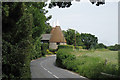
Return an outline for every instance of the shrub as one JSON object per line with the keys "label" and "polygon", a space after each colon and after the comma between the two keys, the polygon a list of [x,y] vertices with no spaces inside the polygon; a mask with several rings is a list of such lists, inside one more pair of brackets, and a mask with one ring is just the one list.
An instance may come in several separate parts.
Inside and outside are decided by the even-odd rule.
{"label": "shrub", "polygon": [[57,55],[56,64],[61,67],[64,68],[66,68],[68,64],[68,61],[71,61],[75,59],[76,58],[75,55],[69,54],[69,51],[65,50],[67,51],[64,50],[63,52],[63,49],[61,49],[57,51]]}
{"label": "shrub", "polygon": [[46,53],[47,55],[48,43],[43,43],[41,47],[42,55],[43,56],[45,56]]}
{"label": "shrub", "polygon": [[42,56],[41,48],[41,44],[40,39],[39,39],[35,41],[34,44],[31,45],[33,46],[31,52],[33,53],[30,54],[30,58],[31,60],[39,58]]}
{"label": "shrub", "polygon": [[[26,41],[22,41],[24,42],[19,43],[19,45],[15,45],[17,46],[10,44],[10,43],[3,40],[3,45],[2,43],[3,47],[2,51],[3,55],[2,53],[3,59],[2,65],[3,69],[2,67],[3,75],[3,79],[7,80],[8,78],[13,79],[13,78],[17,80],[17,79],[26,78],[30,78],[30,58],[29,53],[30,55],[30,49],[28,47],[24,46],[28,44],[24,44],[28,42]],[[20,46],[22,46],[23,44],[23,47]]]}
{"label": "shrub", "polygon": [[72,45],[60,45],[59,44],[58,49],[66,48],[73,49],[74,46]]}
{"label": "shrub", "polygon": [[[68,49],[75,49],[75,46],[71,45],[59,45],[58,48],[59,49],[65,48]],[[83,47],[81,46],[76,46],[76,49],[83,49]]]}

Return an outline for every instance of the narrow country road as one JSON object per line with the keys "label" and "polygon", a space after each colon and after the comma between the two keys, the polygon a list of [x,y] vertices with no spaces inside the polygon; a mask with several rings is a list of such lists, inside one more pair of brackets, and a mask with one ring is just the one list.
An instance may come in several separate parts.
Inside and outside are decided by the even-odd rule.
{"label": "narrow country road", "polygon": [[73,80],[73,78],[78,80],[82,80],[85,79],[83,80],[87,79],[77,74],[67,70],[60,68],[56,66],[55,65],[56,55],[52,55],[54,56],[44,57],[43,57],[39,59],[35,60],[31,62],[31,68],[30,66],[31,71],[31,75],[32,79],[38,78],[41,79],[39,78],[43,79],[48,78],[53,78],[58,80],[62,78],[62,79],[69,80]]}

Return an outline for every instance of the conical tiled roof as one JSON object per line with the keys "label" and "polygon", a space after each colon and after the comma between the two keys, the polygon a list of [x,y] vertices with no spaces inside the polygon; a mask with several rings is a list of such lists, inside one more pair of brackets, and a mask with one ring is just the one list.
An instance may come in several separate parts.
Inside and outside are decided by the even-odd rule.
{"label": "conical tiled roof", "polygon": [[62,42],[66,43],[66,41],[63,34],[61,29],[60,26],[55,26],[57,27],[52,28],[51,32],[50,35],[51,33],[51,38],[50,38],[49,42]]}

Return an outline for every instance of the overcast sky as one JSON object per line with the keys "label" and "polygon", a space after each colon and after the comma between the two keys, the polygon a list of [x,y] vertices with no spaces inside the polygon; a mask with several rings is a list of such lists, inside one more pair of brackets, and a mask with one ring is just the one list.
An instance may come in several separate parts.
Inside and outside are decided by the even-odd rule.
{"label": "overcast sky", "polygon": [[[84,0],[81,0],[81,2],[73,2],[72,3],[71,7],[67,8],[59,8],[57,7],[50,9],[47,10],[49,11],[46,16],[51,15],[52,15],[52,19],[48,22],[52,25],[50,26],[53,26],[53,22],[57,20],[59,21],[60,26],[62,30],[66,30],[70,28],[73,29],[77,30],[80,33],[90,33],[96,36],[97,38],[98,36],[98,42],[100,43],[104,43],[106,45],[113,45],[117,43],[118,43],[118,3],[117,1],[119,0],[115,0],[112,2],[106,2],[106,4],[98,6],[93,5],[88,1],[90,0],[85,0],[88,2],[82,2]],[[112,1],[114,0],[112,0],[109,0],[110,1]],[[108,0],[105,0],[107,1],[108,1]]]}

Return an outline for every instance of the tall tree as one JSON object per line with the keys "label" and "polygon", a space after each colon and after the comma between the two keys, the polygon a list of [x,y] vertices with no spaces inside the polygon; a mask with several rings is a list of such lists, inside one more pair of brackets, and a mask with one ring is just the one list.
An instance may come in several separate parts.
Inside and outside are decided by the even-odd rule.
{"label": "tall tree", "polygon": [[79,46],[84,46],[84,43],[83,45],[81,34],[77,32],[76,35],[76,45]]}
{"label": "tall tree", "polygon": [[98,42],[97,36],[96,38],[95,35],[93,35],[86,33],[81,33],[81,39],[84,44],[86,47],[86,49],[94,48]]}
{"label": "tall tree", "polygon": [[46,22],[51,19],[52,16],[51,15],[47,17],[45,15],[48,11],[42,8],[46,6],[47,5],[43,2],[36,2],[38,3],[28,2],[30,3],[25,3],[27,6],[26,12],[32,14],[33,18],[32,32],[33,44],[34,47],[32,48],[34,49],[32,54],[31,59],[35,59],[41,56],[41,42],[40,38],[41,34],[46,33],[50,33],[50,30],[53,28],[49,25],[50,24]]}
{"label": "tall tree", "polygon": [[47,17],[45,15],[48,11],[42,8],[46,6],[47,5],[43,2],[39,2],[35,3],[31,2],[30,3],[26,3],[27,7],[27,11],[26,9],[27,12],[32,14],[33,16],[33,28],[32,26],[33,30],[32,28],[33,33],[32,36],[34,39],[38,39],[36,38],[40,37],[41,34],[46,32],[47,28],[49,28],[50,27],[48,23],[47,22],[50,18],[51,20],[51,16]]}
{"label": "tall tree", "polygon": [[[63,33],[67,41],[67,44],[70,45],[75,45],[75,38],[76,40],[76,45],[79,46],[83,46],[83,48],[87,49],[94,48],[95,48],[95,47],[98,42],[97,36],[96,38],[95,35],[85,33],[81,33],[81,34],[76,31],[76,34],[74,29],[68,29],[67,31],[63,31]],[[76,35],[76,39],[75,37]]]}
{"label": "tall tree", "polygon": [[67,40],[67,44],[72,45],[75,43],[75,30],[71,29],[69,29],[65,32],[64,30],[63,32],[66,39]]}
{"label": "tall tree", "polygon": [[[20,3],[10,2],[5,2],[3,3],[2,4],[2,27],[3,35],[2,33],[3,38],[2,42],[3,50],[2,48],[3,58],[3,77],[4,79],[8,79],[10,80],[13,78],[15,79],[30,78],[30,57],[33,57],[40,56],[41,52],[41,48],[40,38],[41,34],[46,32],[48,26],[50,29],[50,27],[47,22],[47,24],[46,25],[46,21],[50,19],[50,17],[45,17],[45,15],[47,11],[42,8],[46,5],[45,4],[44,2],[30,3],[18,2]],[[32,55],[34,56],[31,56]]]}
{"label": "tall tree", "polygon": [[31,37],[32,33],[31,31],[33,23],[33,17],[32,15],[25,12],[26,6],[24,3],[2,3],[2,9],[3,7],[2,16],[3,16],[2,20],[3,28],[2,27],[3,32],[2,37],[3,35],[3,44],[2,42],[3,47],[2,51],[3,55],[3,60],[2,64],[3,68],[3,79],[7,79],[11,80],[13,78],[15,79],[30,78],[30,56],[29,56],[31,52]]}

